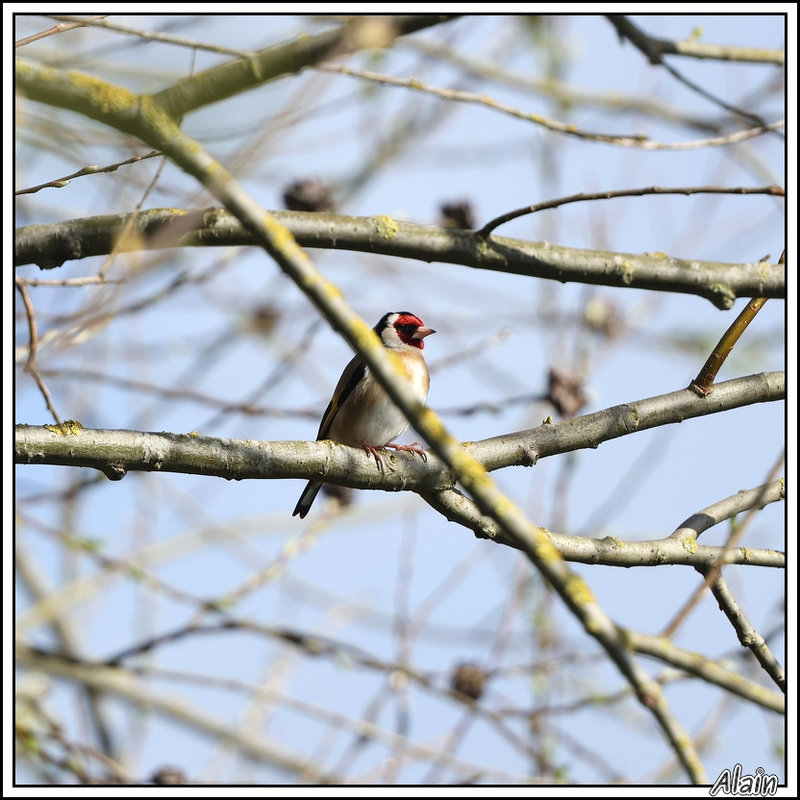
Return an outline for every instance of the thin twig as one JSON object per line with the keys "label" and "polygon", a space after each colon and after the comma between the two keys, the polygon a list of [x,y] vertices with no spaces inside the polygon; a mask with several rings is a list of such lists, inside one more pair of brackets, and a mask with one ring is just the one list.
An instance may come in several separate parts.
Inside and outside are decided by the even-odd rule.
{"label": "thin twig", "polygon": [[597,107],[619,112],[638,112],[671,122],[681,124],[711,133],[720,134],[721,127],[718,121],[701,117],[667,105],[650,96],[644,97],[624,94],[617,91],[595,91],[565,83],[551,76],[539,78],[525,72],[515,72],[499,65],[491,59],[482,59],[473,53],[463,53],[444,45],[420,38],[411,38],[402,41],[401,45],[447,61],[469,75],[540,95],[567,107],[581,106],[590,108]]}
{"label": "thin twig", "polygon": [[[456,759],[435,748],[416,744],[408,738],[387,730],[363,716],[359,718],[353,718],[343,714],[283,693],[263,684],[250,684],[239,680],[183,671],[155,668],[146,664],[127,667],[131,673],[147,677],[179,681],[183,686],[188,682],[199,685],[221,688],[240,693],[246,692],[252,695],[255,699],[273,706],[284,706],[296,712],[324,722],[339,731],[353,731],[355,741],[375,741],[396,752],[402,751],[412,758],[422,760],[444,761],[450,769],[468,777],[479,767]],[[416,677],[406,664],[381,663],[379,659],[370,656],[364,665],[371,670],[378,669],[388,674],[404,673]],[[513,776],[498,770],[489,774],[497,780],[506,782]],[[425,680],[422,685],[434,691],[438,688]],[[344,775],[348,773],[342,769],[337,769],[335,774]],[[537,783],[537,779],[531,777],[530,782]],[[481,710],[475,707],[476,712]]]}
{"label": "thin twig", "polygon": [[183,700],[175,693],[160,693],[128,671],[84,661],[77,661],[32,647],[18,641],[15,653],[16,662],[18,666],[79,683],[117,697],[135,708],[145,709],[186,727],[195,734],[200,733],[238,749],[244,756],[265,761],[275,768],[294,774],[311,773],[311,782],[341,782],[341,778],[309,767],[307,759],[272,739],[249,731],[245,733],[237,726],[230,726],[195,703]]}
{"label": "thin twig", "polygon": [[677,55],[700,59],[781,65],[785,64],[785,51],[781,49],[773,49],[731,45],[722,45],[704,42],[694,38],[679,40],[665,40],[647,34],[647,39],[651,47],[652,52],[664,55]]}
{"label": "thin twig", "polygon": [[[161,386],[150,382],[131,379],[86,369],[64,370],[63,369],[41,370],[44,377],[76,380],[82,382],[90,381],[101,382],[107,385],[172,400],[178,400],[201,404],[219,410],[221,419],[235,413],[250,416],[268,416],[280,418],[319,419],[321,412],[320,408],[282,408],[274,406],[257,405],[254,401],[228,401],[190,389]],[[201,428],[214,428],[209,422]]]}
{"label": "thin twig", "polygon": [[140,161],[162,155],[159,151],[154,151],[103,167],[95,165],[89,165],[69,175],[35,186],[15,191],[15,195],[21,195],[34,193],[46,188],[62,188],[68,185],[74,179],[88,175],[111,172],[116,171],[119,167],[136,163]]}
{"label": "thin twig", "polygon": [[195,40],[178,37],[158,32],[136,29],[105,21],[100,16],[79,22],[80,18],[69,15],[49,14],[50,19],[76,22],[75,28],[80,25],[98,27],[113,32],[137,37],[149,41],[156,41],[197,50],[201,50],[219,54],[230,55],[240,58],[246,58],[254,55],[256,51],[230,48],[215,44],[208,44]]}
{"label": "thin twig", "polygon": [[[15,574],[34,600],[35,605],[46,601],[53,593],[53,587],[41,566],[40,561],[27,551],[22,543],[25,537],[17,537],[14,549],[14,560]],[[98,693],[90,689],[86,691],[87,710],[96,731],[99,745],[104,753],[108,754],[114,751],[109,726],[109,721]],[[65,614],[51,619],[52,631],[63,653],[74,655],[80,651],[79,638],[75,627]]]}
{"label": "thin twig", "polygon": [[[510,741],[530,758],[534,756],[530,745],[517,735],[506,725],[503,714],[474,701],[454,690],[441,687],[433,677],[417,670],[406,660],[390,661],[345,642],[296,629],[265,625],[230,617],[223,609],[219,611],[223,617],[220,621],[201,624],[189,623],[164,634],[154,636],[114,655],[103,662],[103,666],[124,667],[135,672],[141,669],[150,670],[126,662],[151,653],[164,646],[190,637],[223,634],[227,632],[247,632],[281,641],[312,658],[330,658],[333,662],[344,661],[370,671],[387,675],[402,675],[415,685],[442,698],[447,698],[460,703],[469,711],[470,716],[479,717],[495,728],[498,733]],[[215,682],[220,679],[202,675],[202,681]],[[453,758],[441,747],[440,752],[443,758]],[[286,701],[299,705],[302,701],[290,700],[286,697]],[[225,602],[222,608],[227,609],[232,607]]]}
{"label": "thin twig", "polygon": [[[177,588],[148,570],[135,558],[118,558],[106,555],[97,547],[95,542],[75,536],[59,528],[45,524],[22,512],[19,517],[24,524],[48,536],[59,539],[67,546],[83,553],[90,559],[96,562],[99,571],[108,575],[116,573],[129,576],[152,591],[157,592],[174,601],[207,610],[216,610],[216,602],[214,598],[208,599]],[[43,602],[47,603],[49,598],[45,598]]]}
{"label": "thin twig", "polygon": [[477,231],[478,235],[485,238],[500,225],[524,215],[554,208],[571,203],[635,196],[654,195],[726,194],[785,196],[784,188],[775,185],[760,187],[731,187],[709,186],[683,187],[661,187],[655,186],[624,190],[615,190],[592,193],[580,193],[520,208],[497,217],[489,222]]}
{"label": "thin twig", "polygon": [[135,217],[141,210],[145,201],[156,185],[167,163],[167,159],[163,158],[151,180],[145,189],[131,216],[122,231],[98,273],[98,277],[104,280],[107,274],[123,247],[123,245],[133,227],[133,221]]}
{"label": "thin twig", "polygon": [[67,24],[60,24],[43,31],[20,40],[15,43],[15,47],[21,47],[46,37],[81,27],[85,27],[103,18],[108,15],[97,15],[84,19],[76,19],[72,22]]}
{"label": "thin twig", "polygon": [[96,275],[75,278],[61,279],[41,279],[17,277],[16,280],[22,285],[35,287],[39,286],[62,287],[83,287],[89,285],[103,285],[122,284],[126,282],[125,279],[114,279],[108,280],[101,276]]}
{"label": "thin twig", "polygon": [[662,58],[662,50],[659,46],[661,42],[654,40],[647,34],[641,30],[624,15],[608,15],[608,19],[617,31],[620,37],[627,39],[648,58],[651,64],[661,66],[665,69],[677,80],[682,83],[693,91],[730,112],[747,119],[762,127],[766,127],[765,121],[758,115],[730,104],[714,95],[704,88],[685,77]]}
{"label": "thin twig", "polygon": [[645,134],[605,134],[580,130],[573,124],[550,119],[539,114],[529,113],[497,101],[487,95],[479,95],[464,91],[443,89],[426,84],[415,78],[398,78],[384,74],[371,72],[335,64],[321,63],[314,66],[318,70],[342,74],[384,84],[413,89],[449,100],[484,106],[519,119],[534,123],[553,131],[585,140],[648,150],[681,150],[730,144],[758,136],[765,132],[780,129],[785,122],[761,123],[755,128],[701,140],[670,143],[651,141]]}
{"label": "thin twig", "polygon": [[[736,343],[755,316],[767,301],[765,297],[754,298],[749,302],[728,329],[715,347],[697,376],[691,383],[688,388],[701,396],[706,396],[712,391],[714,382],[721,366],[732,350]],[[785,249],[779,260],[778,264],[785,264]],[[764,258],[762,264],[768,259]]]}
{"label": "thin twig", "polygon": [[688,388],[700,396],[707,396],[713,389],[713,385],[720,368],[747,327],[761,308],[767,302],[767,298],[761,297],[750,301],[723,335],[715,347],[698,374],[692,381]]}
{"label": "thin twig", "polygon": [[25,283],[16,278],[15,284],[21,296],[27,317],[29,333],[28,355],[24,369],[32,376],[44,398],[47,407],[57,424],[61,426],[61,419],[55,408],[49,391],[39,372],[36,360],[38,344],[38,335],[34,309]]}

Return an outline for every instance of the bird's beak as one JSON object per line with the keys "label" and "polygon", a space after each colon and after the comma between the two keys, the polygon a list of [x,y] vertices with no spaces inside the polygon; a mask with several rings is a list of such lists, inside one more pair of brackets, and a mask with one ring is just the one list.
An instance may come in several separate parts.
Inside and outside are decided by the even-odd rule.
{"label": "bird's beak", "polygon": [[424,327],[419,327],[412,336],[411,339],[421,340],[430,335],[435,333],[436,331],[430,328]]}
{"label": "bird's beak", "polygon": [[427,336],[431,336],[430,335],[437,332],[432,328],[417,328],[411,337],[413,339],[423,339]]}

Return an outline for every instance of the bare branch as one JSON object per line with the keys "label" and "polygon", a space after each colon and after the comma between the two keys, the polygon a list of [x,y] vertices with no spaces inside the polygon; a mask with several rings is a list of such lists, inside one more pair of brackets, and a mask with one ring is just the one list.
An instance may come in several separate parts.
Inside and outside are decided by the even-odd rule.
{"label": "bare branch", "polygon": [[[514,504],[500,492],[473,453],[454,440],[434,412],[424,408],[409,394],[386,350],[368,326],[350,309],[339,291],[318,272],[285,229],[272,217],[266,215],[224,168],[182,130],[179,124],[185,106],[201,98],[194,93],[202,85],[183,82],[156,96],[142,97],[90,76],[39,67],[22,61],[18,62],[18,83],[33,99],[64,107],[136,136],[159,150],[208,189],[242,224],[252,237],[307,296],[335,331],[341,333],[362,358],[374,377],[441,459],[442,475],[463,485],[483,512],[525,553],[587,633],[597,641],[634,690],[639,701],[653,716],[692,781],[702,784],[707,779],[692,740],[673,715],[657,682],[653,681],[633,656],[623,635],[596,600],[584,578],[569,569],[543,529],[531,524]],[[485,452],[488,459],[517,458],[530,465],[555,443],[547,430],[538,439],[528,432],[510,438],[509,444],[491,441]],[[264,80],[252,63],[237,63],[229,70],[212,70],[209,74],[216,79],[211,92],[203,85],[210,102]],[[165,458],[174,457],[173,446],[197,464],[190,471],[203,471],[204,455],[195,446],[196,438],[192,433],[184,438],[164,436],[155,449],[140,453],[150,469],[161,469]],[[640,428],[639,408],[621,406],[614,417],[603,420],[607,429],[620,436]],[[264,450],[256,446],[215,442],[229,465],[236,465],[238,456],[250,455],[257,470],[264,470]],[[297,65],[284,57],[309,55],[301,48],[291,48],[273,65],[277,76],[318,60],[320,50]],[[713,413],[727,396],[722,383],[710,399],[691,396],[699,413]],[[769,376],[756,376],[754,384],[771,399],[782,392],[782,382]],[[707,289],[722,307],[729,307],[735,296],[727,282]],[[375,218],[375,236],[392,237],[397,232],[392,219]],[[582,444],[570,437],[569,429],[563,428],[564,439],[576,448],[595,437],[605,440],[607,434],[586,427]],[[75,423],[57,431],[73,446],[87,434]],[[611,269],[625,286],[634,279],[629,264],[612,262]],[[664,405],[656,404],[650,422],[660,425],[676,419]],[[320,443],[332,458],[324,460],[320,474],[327,478],[326,467],[348,449]],[[108,475],[124,476],[125,464],[108,460]],[[287,458],[310,445],[279,443],[284,445]],[[676,396],[668,405],[676,407],[684,402]],[[24,457],[34,461],[39,457],[29,451]],[[267,62],[257,65],[268,72]]]}
{"label": "bare branch", "polygon": [[722,128],[719,121],[693,114],[686,110],[668,105],[651,96],[626,94],[616,91],[606,91],[575,86],[549,74],[547,78],[540,78],[529,72],[513,71],[490,59],[480,57],[473,53],[460,52],[444,44],[417,37],[404,39],[399,46],[422,52],[450,62],[468,75],[502,84],[546,97],[564,106],[607,109],[618,112],[637,112],[668,121],[682,124],[712,133],[719,133]]}
{"label": "bare branch", "polygon": [[[774,655],[764,639],[748,619],[740,606],[736,601],[725,579],[717,571],[718,577],[710,586],[715,598],[733,626],[743,647],[749,648],[765,671],[782,691],[786,693],[786,682],[785,671]],[[711,572],[715,567],[700,572]]]}
{"label": "bare branch", "polygon": [[[762,497],[756,497],[742,522],[738,525],[732,528],[730,533],[717,561],[708,568],[702,571],[705,579],[702,585],[698,588],[677,613],[664,631],[664,636],[672,636],[699,601],[708,587],[713,586],[721,576],[722,568],[725,563],[726,552],[733,550],[742,537],[746,529],[758,510],[762,507]],[[783,465],[784,455],[782,454],[771,471],[767,482],[761,487],[761,491],[766,495],[774,479],[780,472]]]}
{"label": "bare branch", "polygon": [[[285,75],[295,73],[324,59],[352,52],[359,47],[358,28],[369,23],[367,19],[357,17],[338,28],[266,48],[254,54],[225,63],[178,82],[152,97],[157,106],[168,109],[172,117],[180,117],[193,110],[209,105],[253,86],[260,85]],[[412,33],[448,21],[453,15],[432,15],[385,16],[387,39],[374,45],[388,46],[394,38]]]}
{"label": "bare branch", "polygon": [[714,95],[703,87],[687,78],[663,59],[661,54],[665,52],[663,40],[654,39],[641,30],[626,15],[608,15],[608,19],[616,29],[620,37],[631,41],[649,60],[651,64],[662,66],[677,80],[698,94],[704,97],[727,111],[750,120],[765,129],[768,127],[765,121],[758,115],[735,106]]}
{"label": "bare branch", "polygon": [[305,756],[292,752],[279,743],[250,731],[243,733],[237,725],[231,726],[193,704],[179,699],[173,694],[156,691],[129,671],[72,659],[41,651],[22,643],[16,643],[16,665],[42,671],[124,699],[136,706],[158,713],[191,730],[212,737],[214,741],[228,742],[253,759],[264,761],[292,774],[301,774],[316,782],[338,782],[334,776],[325,775],[312,768]]}
{"label": "bare branch", "polygon": [[[327,482],[363,488],[417,491],[444,515],[474,531],[480,537],[518,548],[518,544],[504,534],[463,495],[447,486],[454,480],[441,462],[432,455],[426,462],[399,454],[386,454],[392,469],[380,473],[360,450],[331,442],[255,442],[215,439],[194,435],[82,429],[73,422],[72,435],[65,436],[58,427],[17,426],[16,462],[92,467],[117,480],[130,471],[179,472],[220,476],[228,479],[310,477],[323,474]],[[582,447],[594,447],[608,439],[703,414],[725,411],[742,404],[778,399],[780,392],[764,375],[721,383],[713,405],[686,390],[627,405],[625,413],[620,406],[558,423],[547,423],[533,430],[472,443],[468,449],[487,470],[524,463]],[[760,487],[757,494],[743,492],[694,514],[666,539],[627,543],[610,537],[602,540],[549,533],[550,540],[566,560],[629,567],[668,563],[706,568],[720,562],[783,568],[784,555],[771,550],[698,546],[695,538],[708,527],[743,511],[784,499],[782,481]],[[636,428],[626,425],[623,414],[638,419]]]}
{"label": "bare branch", "polygon": [[676,188],[655,186],[626,190],[616,190],[594,193],[581,193],[520,208],[501,215],[487,223],[476,232],[484,238],[502,224],[525,215],[554,208],[571,203],[634,196],[657,195],[727,194],[736,194],[740,195],[751,194],[785,197],[785,191],[779,186],[774,185],[763,187],[729,187],[705,186]]}
{"label": "bare branch", "polygon": [[[362,450],[333,442],[262,442],[206,437],[194,432],[188,434],[88,429],[72,421],[68,437],[57,428],[22,425],[16,426],[15,462],[22,464],[48,464],[99,469],[114,479],[130,471],[155,471],[206,475],[235,480],[325,477],[326,482],[360,488],[421,491],[450,488],[455,480],[442,462],[429,452],[427,462],[403,453],[386,453],[391,468],[381,474]],[[466,449],[488,472],[511,466],[531,466],[542,458],[586,448],[594,448],[606,441],[661,426],[757,403],[784,399],[784,373],[767,373],[718,383],[711,398],[701,398],[686,389],[605,409],[561,422],[547,421],[538,427],[470,443]]]}
{"label": "bare branch", "polygon": [[[488,239],[467,231],[414,224],[385,217],[352,217],[328,213],[270,211],[275,220],[288,228],[300,246],[366,252],[425,261],[452,263],[475,268],[566,282],[679,292],[704,297],[721,309],[729,309],[737,297],[785,297],[785,270],[783,265],[758,262],[738,264],[680,259],[660,253],[639,254],[585,250],[495,236]],[[217,209],[177,212],[173,209],[153,209],[137,215],[106,215],[50,225],[35,225],[18,228],[15,239],[15,266],[36,262],[43,269],[55,268],[68,260],[109,253],[117,245],[121,251],[186,246],[209,246],[256,245],[256,240],[229,212]],[[130,233],[123,242],[119,237],[128,225]]]}
{"label": "bare branch", "polygon": [[106,15],[97,15],[92,17],[82,18],[75,18],[75,21],[69,24],[60,24],[38,33],[19,40],[15,42],[15,47],[21,47],[50,36],[59,34],[73,29],[87,26],[103,18]]}
{"label": "bare branch", "polygon": [[767,301],[765,297],[752,299],[737,317],[717,344],[698,374],[689,385],[691,389],[700,395],[708,395],[713,389],[713,384],[720,368],[747,327]]}
{"label": "bare branch", "polygon": [[434,95],[447,100],[484,106],[524,121],[530,122],[552,131],[587,141],[645,150],[678,150],[727,145],[761,135],[766,132],[781,129],[784,125],[783,120],[767,124],[756,117],[757,126],[747,131],[739,131],[726,135],[693,141],[679,142],[656,142],[641,134],[613,134],[592,132],[579,129],[573,124],[550,119],[540,114],[530,113],[497,101],[486,95],[477,95],[469,92],[433,87],[415,78],[397,78],[386,75],[333,64],[317,64],[316,69],[356,77],[387,85],[398,86]]}
{"label": "bare branch", "polygon": [[[698,545],[690,534],[677,539],[674,534],[664,539],[625,541],[609,536],[602,539],[570,535],[547,531],[552,543],[567,561],[581,563],[624,567],[670,565],[689,565],[699,569],[710,568],[719,563],[784,568],[786,564],[785,554],[779,551],[748,548],[729,548]],[[473,502],[454,488],[435,492],[422,492],[424,499],[448,519],[472,530],[478,538],[484,538],[515,548],[515,543],[507,539],[491,520],[481,514]],[[742,496],[750,493],[741,493],[698,513],[708,527],[730,518],[742,509],[742,502],[749,503],[751,498]],[[762,502],[778,502],[784,499],[782,482],[770,486]],[[717,512],[717,506],[725,507],[724,517]]]}
{"label": "bare branch", "polygon": [[748,700],[778,713],[785,713],[785,698],[781,695],[742,677],[699,653],[689,652],[677,647],[667,638],[660,636],[652,636],[628,631],[630,646],[638,653],[650,655],[664,662],[672,665]]}
{"label": "bare branch", "polygon": [[211,44],[159,32],[134,28],[110,22],[101,17],[83,18],[70,15],[51,14],[47,15],[52,19],[75,23],[74,27],[82,26],[95,27],[129,36],[133,36],[148,41],[156,41],[190,49],[234,56],[238,58],[247,58],[257,55],[254,51],[246,51],[228,48],[215,44]]}
{"label": "bare branch", "polygon": [[715,60],[773,64],[781,66],[785,64],[785,50],[759,48],[731,45],[720,45],[703,42],[696,38],[680,40],[666,40],[646,34],[634,28],[635,33],[641,34],[639,41],[643,43],[642,48],[649,57],[656,55],[678,55],[700,59],[711,59]]}
{"label": "bare branch", "polygon": [[91,175],[114,172],[122,166],[138,163],[143,160],[159,156],[162,154],[156,151],[152,151],[143,155],[134,157],[103,167],[96,165],[90,165],[66,176],[31,187],[26,188],[15,191],[15,195],[22,195],[35,193],[45,188],[63,188],[69,184],[74,179]]}
{"label": "bare branch", "polygon": [[39,371],[36,359],[38,344],[38,334],[35,313],[25,282],[16,279],[16,287],[21,296],[26,313],[28,324],[29,334],[28,355],[24,369],[32,376],[44,398],[46,406],[57,424],[61,426],[61,419],[54,405],[49,391]]}

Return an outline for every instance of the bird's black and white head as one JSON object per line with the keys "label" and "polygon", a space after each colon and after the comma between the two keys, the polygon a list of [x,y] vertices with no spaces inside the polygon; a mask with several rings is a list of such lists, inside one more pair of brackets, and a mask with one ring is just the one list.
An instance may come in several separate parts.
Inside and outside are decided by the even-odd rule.
{"label": "bird's black and white head", "polygon": [[410,346],[420,350],[424,349],[424,338],[436,332],[432,329],[424,326],[423,322],[415,315],[406,311],[388,313],[379,321],[374,330],[381,338],[387,348],[400,350]]}

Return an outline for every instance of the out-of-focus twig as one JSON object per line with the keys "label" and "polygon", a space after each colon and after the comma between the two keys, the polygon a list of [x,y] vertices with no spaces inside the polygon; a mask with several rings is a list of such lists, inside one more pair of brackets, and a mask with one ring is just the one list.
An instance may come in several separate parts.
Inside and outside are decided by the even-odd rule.
{"label": "out-of-focus twig", "polygon": [[628,40],[648,58],[651,64],[662,66],[677,80],[693,91],[719,106],[732,113],[745,118],[767,130],[767,123],[758,115],[733,105],[716,96],[698,84],[690,80],[669,64],[662,57],[664,45],[663,40],[655,40],[631,22],[629,18],[623,15],[608,15],[608,19],[616,29],[620,37]]}
{"label": "out-of-focus twig", "polygon": [[69,175],[31,187],[26,188],[15,191],[15,195],[21,195],[35,193],[45,188],[62,188],[68,185],[74,179],[88,175],[114,172],[122,166],[136,163],[140,161],[161,155],[161,153],[155,150],[140,156],[137,156],[112,164],[102,167],[95,165],[89,165]]}
{"label": "out-of-focus twig", "polygon": [[77,18],[67,23],[62,23],[40,32],[19,40],[15,43],[15,47],[21,47],[41,39],[80,27],[84,27],[104,18],[107,15],[97,15],[84,19]]}
{"label": "out-of-focus twig", "polygon": [[321,63],[314,65],[316,69],[355,77],[387,85],[399,86],[426,93],[453,101],[481,105],[522,120],[536,124],[553,131],[585,140],[605,143],[619,146],[652,150],[680,150],[729,144],[758,136],[768,131],[778,130],[784,126],[783,120],[767,124],[759,120],[757,127],[707,139],[682,142],[656,142],[641,134],[608,134],[582,130],[573,124],[551,119],[539,114],[527,112],[500,102],[486,95],[432,86],[414,78],[400,78],[380,73],[376,73],[336,64]]}
{"label": "out-of-focus twig", "polygon": [[38,344],[38,334],[34,308],[25,283],[16,278],[15,285],[20,294],[26,313],[28,324],[29,334],[28,355],[24,370],[32,376],[44,398],[47,407],[57,424],[61,426],[61,419],[54,405],[49,391],[39,371],[36,359]]}

